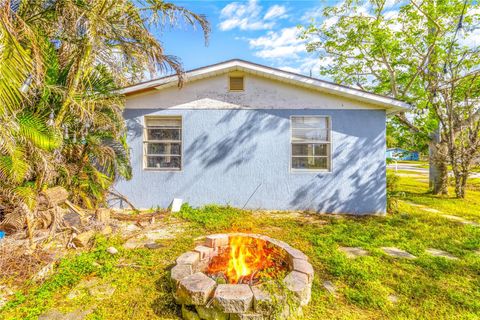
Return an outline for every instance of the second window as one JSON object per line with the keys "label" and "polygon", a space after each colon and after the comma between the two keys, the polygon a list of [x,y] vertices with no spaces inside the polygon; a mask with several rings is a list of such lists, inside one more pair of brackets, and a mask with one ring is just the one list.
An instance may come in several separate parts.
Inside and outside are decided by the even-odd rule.
{"label": "second window", "polygon": [[326,116],[291,116],[291,168],[294,170],[308,170],[329,171],[331,167],[331,141],[330,118]]}

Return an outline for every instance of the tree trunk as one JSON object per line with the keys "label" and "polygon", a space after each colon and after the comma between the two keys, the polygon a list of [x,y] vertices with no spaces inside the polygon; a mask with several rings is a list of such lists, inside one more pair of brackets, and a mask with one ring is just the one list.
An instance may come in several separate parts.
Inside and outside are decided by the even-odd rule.
{"label": "tree trunk", "polygon": [[455,189],[456,197],[459,198],[463,199],[465,196],[465,191],[461,179],[456,179],[455,185]]}
{"label": "tree trunk", "polygon": [[455,189],[456,197],[461,199],[465,198],[466,186],[469,172],[467,171],[462,171],[464,170],[455,173]]}
{"label": "tree trunk", "polygon": [[448,174],[447,145],[439,141],[439,135],[437,131],[432,138],[429,144],[429,178],[430,188],[433,194],[437,195],[439,194],[444,195],[448,195]]}
{"label": "tree trunk", "polygon": [[37,205],[39,210],[46,210],[52,208],[56,206],[64,203],[67,199],[69,195],[68,191],[62,187],[58,186],[54,187],[44,190],[46,191],[41,192],[37,200]]}

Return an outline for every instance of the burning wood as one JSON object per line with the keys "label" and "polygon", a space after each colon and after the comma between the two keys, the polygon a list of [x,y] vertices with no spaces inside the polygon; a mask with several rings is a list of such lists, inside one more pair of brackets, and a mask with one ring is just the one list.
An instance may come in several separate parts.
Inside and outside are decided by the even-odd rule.
{"label": "burning wood", "polygon": [[234,284],[240,283],[249,284],[255,284],[264,279],[270,279],[275,278],[281,273],[286,271],[288,267],[285,259],[280,251],[275,246],[269,245],[264,240],[246,237],[231,237],[229,246],[221,250],[217,256],[212,257],[206,271],[207,275],[215,279],[224,278],[227,283]]}

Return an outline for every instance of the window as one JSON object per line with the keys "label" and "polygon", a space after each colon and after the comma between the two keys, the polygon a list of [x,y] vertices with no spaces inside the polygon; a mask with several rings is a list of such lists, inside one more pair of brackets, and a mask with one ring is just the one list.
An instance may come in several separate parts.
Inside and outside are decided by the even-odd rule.
{"label": "window", "polygon": [[149,169],[170,170],[181,170],[182,160],[182,121],[181,117],[146,117],[145,120],[145,143],[144,141],[145,168]]}
{"label": "window", "polygon": [[291,119],[291,130],[292,134],[291,141],[291,168],[294,170],[330,170],[331,164],[331,142],[330,121],[329,117],[323,116],[293,116]]}
{"label": "window", "polygon": [[244,77],[242,76],[230,76],[229,79],[229,87],[230,91],[243,91],[244,89]]}

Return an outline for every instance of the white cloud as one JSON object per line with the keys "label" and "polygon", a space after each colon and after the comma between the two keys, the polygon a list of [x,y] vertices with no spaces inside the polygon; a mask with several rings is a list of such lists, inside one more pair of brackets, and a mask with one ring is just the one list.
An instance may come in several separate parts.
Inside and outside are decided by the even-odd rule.
{"label": "white cloud", "polygon": [[321,67],[327,67],[333,63],[333,58],[331,57],[325,57],[310,56],[303,58],[300,67],[301,72],[306,74],[310,74],[311,73],[313,77],[318,77],[319,73]]}
{"label": "white cloud", "polygon": [[225,31],[231,30],[237,28],[241,30],[255,30],[270,29],[276,24],[272,21],[264,21],[261,16],[262,8],[258,3],[257,0],[250,0],[245,3],[237,2],[233,2],[227,5],[221,10],[220,17],[221,21],[219,25],[220,30]]}
{"label": "white cloud", "polygon": [[237,28],[241,30],[259,30],[272,29],[275,25],[277,20],[287,18],[287,7],[280,5],[274,5],[268,8],[267,12],[262,16],[263,7],[259,5],[258,0],[249,0],[246,2],[233,2],[228,4],[221,10],[219,27],[223,32]]}
{"label": "white cloud", "polygon": [[464,37],[458,36],[459,40],[458,42],[462,45],[467,47],[474,48],[478,47],[480,44],[480,29],[475,29],[475,30],[468,32]]}
{"label": "white cloud", "polygon": [[330,57],[322,58],[324,57],[318,57],[315,55],[306,54],[297,58],[286,61],[279,65],[278,69],[284,70],[290,72],[311,76],[315,78],[319,78],[320,76],[319,72],[321,67],[328,67],[334,60]]}
{"label": "white cloud", "polygon": [[286,14],[287,10],[285,6],[278,5],[274,5],[270,7],[264,16],[263,20],[270,20],[276,18],[282,19],[280,18],[286,18],[287,16]]}
{"label": "white cloud", "polygon": [[316,20],[317,18],[321,18],[323,17],[323,13],[324,7],[316,7],[318,8],[314,8],[307,10],[301,18],[301,20],[305,23],[310,23],[312,19],[313,20]]}
{"label": "white cloud", "polygon": [[270,31],[264,36],[249,40],[250,48],[256,50],[255,55],[265,59],[281,59],[297,57],[297,54],[301,52],[305,52],[305,41],[301,39],[298,39],[299,31],[298,27],[292,27],[288,28],[285,28],[278,31]]}

